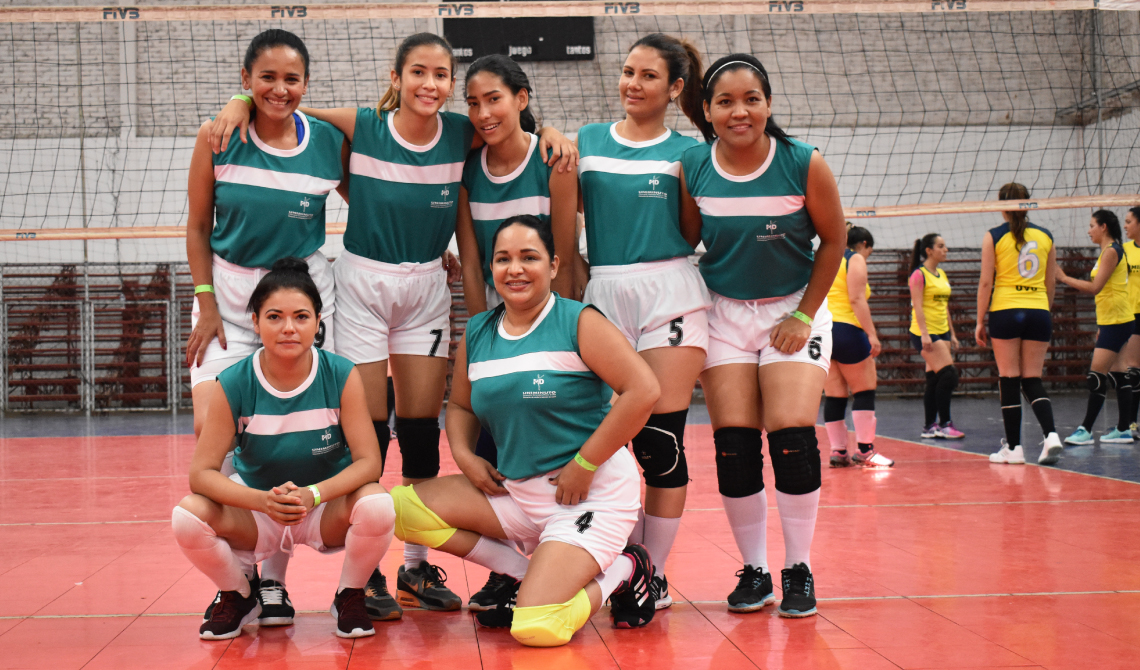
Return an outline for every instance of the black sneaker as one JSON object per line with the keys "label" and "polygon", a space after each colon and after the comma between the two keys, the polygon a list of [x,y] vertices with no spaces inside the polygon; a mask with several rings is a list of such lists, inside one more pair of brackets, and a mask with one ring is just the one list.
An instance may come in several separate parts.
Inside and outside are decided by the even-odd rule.
{"label": "black sneaker", "polygon": [[816,614],[816,600],[814,590],[814,580],[810,570],[805,563],[797,563],[791,568],[782,570],[782,582],[783,598],[778,608],[779,616],[787,618],[801,618]]}
{"label": "black sneaker", "polygon": [[446,572],[437,566],[432,565],[425,560],[420,562],[419,566],[408,571],[404,565],[399,568],[397,579],[397,602],[404,607],[416,607],[437,611],[453,611],[461,609],[462,601],[458,596],[444,585],[447,579]]}
{"label": "black sneaker", "polygon": [[[513,611],[521,582],[512,576],[492,573],[493,577],[498,576],[497,587],[492,594],[495,599],[488,607],[476,612],[475,617],[477,622],[484,627],[493,628],[502,628],[509,627],[513,620]],[[480,593],[486,592],[486,586]]]}
{"label": "black sneaker", "polygon": [[739,579],[737,586],[728,596],[728,608],[729,612],[746,613],[758,611],[775,600],[773,592],[772,575],[749,565],[745,566],[735,574]]}
{"label": "black sneaker", "polygon": [[669,592],[667,578],[663,575],[656,575],[652,578],[650,587],[655,603],[655,609],[658,610],[668,608],[674,603]]}
{"label": "black sneaker", "polygon": [[336,636],[343,638],[356,638],[374,635],[375,631],[365,607],[365,590],[360,589],[345,588],[335,595],[330,611],[333,617],[337,619]]}
{"label": "black sneaker", "polygon": [[655,613],[655,602],[651,587],[654,570],[651,558],[645,547],[639,544],[630,544],[622,553],[633,561],[634,568],[629,579],[620,584],[610,596],[612,622],[615,628],[635,628],[644,626],[651,622]]}
{"label": "black sneaker", "polygon": [[499,590],[513,585],[516,590],[518,581],[509,575],[491,572],[484,586],[477,592],[471,596],[468,602],[468,610],[475,612],[485,611],[495,608],[500,602]]}
{"label": "black sneaker", "polygon": [[201,624],[199,631],[200,639],[211,640],[222,640],[231,639],[239,636],[244,625],[256,621],[261,612],[256,590],[251,590],[250,595],[244,598],[236,591],[226,591],[220,592],[210,611],[210,618]]}
{"label": "black sneaker", "polygon": [[[203,623],[209,621],[213,610],[221,598],[221,591],[218,591],[211,603],[206,609],[203,616]],[[251,589],[251,593],[257,593],[259,589],[259,583],[260,581],[258,571],[255,564],[253,577],[248,579]]]}
{"label": "black sneaker", "polygon": [[261,626],[279,626],[292,625],[294,621],[295,610],[290,600],[284,584],[269,579],[260,581],[258,592],[262,610],[259,622]]}
{"label": "black sneaker", "polygon": [[367,583],[365,590],[365,608],[370,619],[380,621],[396,620],[402,618],[402,609],[395,599],[389,592],[386,586],[386,578],[378,569],[374,570]]}

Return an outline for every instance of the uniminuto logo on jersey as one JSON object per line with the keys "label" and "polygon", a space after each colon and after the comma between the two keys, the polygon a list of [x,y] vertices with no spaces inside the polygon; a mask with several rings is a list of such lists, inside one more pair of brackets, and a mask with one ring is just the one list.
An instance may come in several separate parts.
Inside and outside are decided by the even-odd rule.
{"label": "uniminuto logo on jersey", "polygon": [[446,200],[436,201],[432,201],[429,205],[433,208],[449,208],[453,206],[454,202],[453,200],[449,199],[450,191],[449,186],[444,186],[440,195]]}
{"label": "uniminuto logo on jersey", "polygon": [[531,391],[523,392],[523,398],[527,399],[552,398],[556,398],[556,391],[543,391],[542,388],[545,385],[546,381],[542,374],[537,374],[532,384],[539,390],[535,391]]}
{"label": "uniminuto logo on jersey", "polygon": [[657,188],[660,183],[659,176],[654,174],[648,181],[651,190],[640,190],[638,193],[639,197],[644,198],[654,198],[666,200],[668,199],[668,193],[663,191],[658,191]]}

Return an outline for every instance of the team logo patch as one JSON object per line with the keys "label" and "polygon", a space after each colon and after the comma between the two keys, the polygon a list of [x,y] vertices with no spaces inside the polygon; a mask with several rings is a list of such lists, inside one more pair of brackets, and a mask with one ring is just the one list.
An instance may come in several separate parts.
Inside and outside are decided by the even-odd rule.
{"label": "team logo patch", "polygon": [[664,191],[658,191],[657,188],[660,184],[660,180],[658,175],[652,175],[648,181],[649,190],[640,190],[638,193],[639,197],[644,198],[654,198],[666,200],[668,199],[668,193]]}
{"label": "team logo patch", "polygon": [[581,515],[576,519],[575,524],[579,533],[582,534],[592,526],[593,517],[594,513],[591,511],[587,511]]}
{"label": "team logo patch", "polygon": [[533,381],[533,385],[536,387],[537,391],[529,391],[523,392],[523,399],[548,398],[556,398],[556,391],[551,390],[547,391],[542,390],[546,382],[543,374],[537,374]]}
{"label": "team logo patch", "polygon": [[312,204],[307,196],[298,203],[302,211],[289,211],[288,217],[294,219],[308,220],[313,218],[315,214],[308,212],[308,208]]}
{"label": "team logo patch", "polygon": [[454,201],[450,199],[450,190],[448,186],[444,186],[440,194],[442,200],[438,201],[433,201],[429,204],[433,208],[448,208],[453,207]]}
{"label": "team logo patch", "polygon": [[822,336],[816,335],[809,340],[808,347],[808,354],[811,359],[817,361],[821,358]]}
{"label": "team logo patch", "polygon": [[765,232],[756,236],[756,240],[762,242],[779,240],[785,238],[786,234],[778,232],[779,227],[775,220],[770,219],[765,226]]}

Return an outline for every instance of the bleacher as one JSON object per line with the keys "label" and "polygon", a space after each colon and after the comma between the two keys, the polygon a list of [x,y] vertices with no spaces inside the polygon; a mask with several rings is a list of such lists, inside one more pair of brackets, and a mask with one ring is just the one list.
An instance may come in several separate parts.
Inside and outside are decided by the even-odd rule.
{"label": "bleacher", "polygon": [[[40,411],[187,410],[191,408],[189,372],[184,362],[193,298],[192,281],[186,264],[56,265],[0,265],[0,336],[5,354],[0,362],[0,411]],[[881,393],[921,393],[923,361],[911,347],[908,334],[910,303],[906,282],[909,269],[909,250],[877,250],[869,260],[870,304],[883,346],[878,362]],[[1044,377],[1050,388],[1070,388],[1084,381],[1095,338],[1095,316],[1092,298],[1059,285],[1053,312],[1054,332]],[[963,346],[956,357],[961,376],[960,392],[994,392],[998,378],[991,351],[974,346],[973,335],[979,256],[978,249],[953,251],[944,267],[955,290],[950,303],[953,322]],[[1089,272],[1096,258],[1088,248],[1060,248],[1058,258],[1068,274],[1080,276]],[[452,285],[452,355],[468,321],[460,285]]]}

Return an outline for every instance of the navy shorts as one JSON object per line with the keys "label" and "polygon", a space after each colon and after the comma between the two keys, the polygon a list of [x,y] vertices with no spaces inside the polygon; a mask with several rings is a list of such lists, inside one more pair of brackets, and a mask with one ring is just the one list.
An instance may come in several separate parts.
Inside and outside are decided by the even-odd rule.
{"label": "navy shorts", "polygon": [[1098,326],[1098,333],[1095,348],[1104,349],[1118,353],[1127,342],[1134,332],[1135,327],[1134,322],[1127,322],[1127,323],[1108,325],[1102,325]]}
{"label": "navy shorts", "polygon": [[864,330],[852,324],[837,322],[833,322],[832,331],[832,360],[841,364],[850,365],[859,363],[870,357],[871,347],[868,336]]}
{"label": "navy shorts", "polygon": [[[911,334],[910,336],[912,345],[916,351],[921,354],[923,350],[921,337],[917,335]],[[930,334],[931,342],[944,341],[950,341],[951,339],[950,332],[949,331],[939,334]]]}
{"label": "navy shorts", "polygon": [[991,338],[1006,340],[1020,339],[1043,342],[1049,342],[1051,338],[1051,314],[1048,310],[1019,308],[994,311],[989,314],[989,333]]}
{"label": "navy shorts", "polygon": [[1134,330],[1133,335],[1140,335],[1140,314],[1134,314],[1135,321],[1134,322]]}

